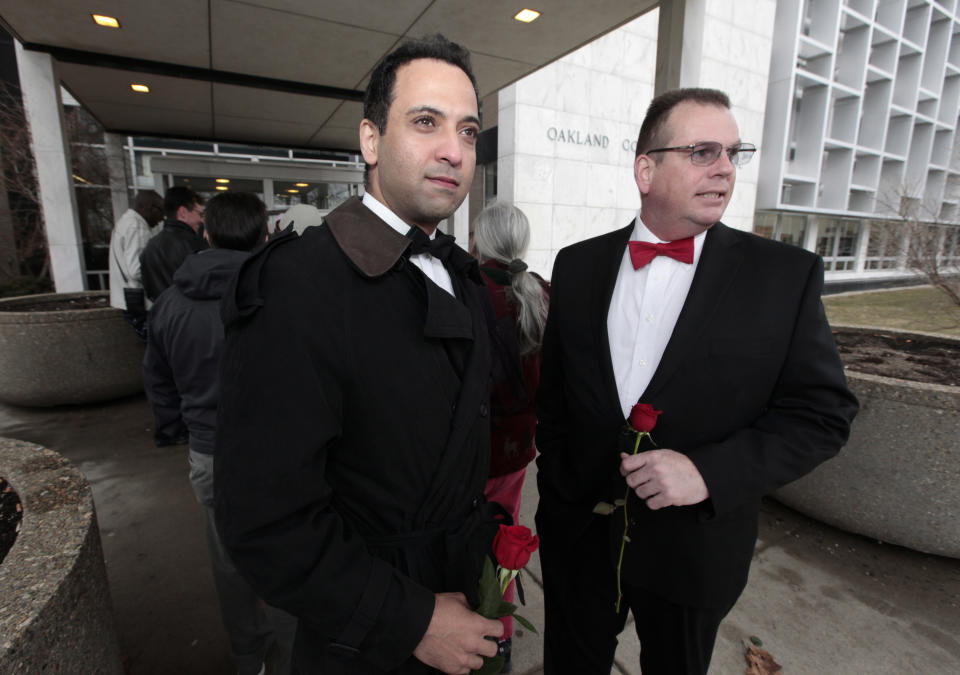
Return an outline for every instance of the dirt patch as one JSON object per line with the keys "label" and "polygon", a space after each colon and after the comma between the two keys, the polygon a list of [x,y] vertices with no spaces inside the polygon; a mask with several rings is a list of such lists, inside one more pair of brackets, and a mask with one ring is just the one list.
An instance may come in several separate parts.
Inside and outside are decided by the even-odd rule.
{"label": "dirt patch", "polygon": [[880,332],[846,332],[837,330],[834,334],[842,360],[849,370],[863,373],[933,384],[960,386],[960,346],[952,342],[919,336],[903,336],[887,334]]}

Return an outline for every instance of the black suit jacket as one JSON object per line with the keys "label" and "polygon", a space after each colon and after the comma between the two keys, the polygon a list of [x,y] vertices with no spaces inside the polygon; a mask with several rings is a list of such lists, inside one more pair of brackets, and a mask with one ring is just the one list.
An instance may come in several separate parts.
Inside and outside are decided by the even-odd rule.
{"label": "black suit jacket", "polygon": [[[652,511],[632,493],[629,508],[631,532],[623,569],[625,579],[684,605],[724,607],[733,603],[745,585],[757,531],[760,496],[804,474],[839,451],[846,439],[858,402],[849,390],[820,298],[823,274],[822,259],[807,251],[728,228],[719,222],[708,231],[694,281],[658,368],[640,400],[663,411],[652,434],[657,447],[676,450],[690,457],[704,478],[711,497],[703,504]],[[592,522],[606,517],[611,523],[611,549],[618,546],[623,517],[592,515],[594,503],[623,498],[626,487],[618,470],[620,450],[632,452],[632,436],[625,436],[607,336],[607,314],[620,263],[634,224],[627,228],[570,246],[559,253],[553,273],[551,309],[544,339],[540,390],[537,398],[540,502],[537,525],[545,542],[570,543]],[[610,564],[606,550],[594,562]]]}

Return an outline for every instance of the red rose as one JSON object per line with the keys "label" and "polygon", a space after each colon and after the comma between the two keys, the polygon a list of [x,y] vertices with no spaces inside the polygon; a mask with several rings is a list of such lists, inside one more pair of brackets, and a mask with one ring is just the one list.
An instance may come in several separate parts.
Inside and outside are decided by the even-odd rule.
{"label": "red rose", "polygon": [[494,555],[500,567],[510,570],[519,570],[526,566],[532,553],[539,547],[539,537],[531,533],[530,529],[524,526],[512,526],[500,525],[498,532],[493,542],[493,549]]}
{"label": "red rose", "polygon": [[656,425],[658,416],[663,412],[655,409],[650,405],[645,403],[637,403],[633,407],[630,413],[628,421],[629,425],[636,431],[649,433]]}

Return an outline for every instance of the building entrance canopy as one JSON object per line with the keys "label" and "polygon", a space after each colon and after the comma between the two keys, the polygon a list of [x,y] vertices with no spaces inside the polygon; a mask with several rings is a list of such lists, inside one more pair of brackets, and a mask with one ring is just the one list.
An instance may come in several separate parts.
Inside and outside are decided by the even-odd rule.
{"label": "building entrance canopy", "polygon": [[[440,32],[470,49],[481,95],[490,94],[658,5],[653,0],[608,0],[596,3],[538,0],[533,8],[542,13],[533,23],[521,23],[512,17],[524,7],[520,2],[455,0],[169,0],[161,3],[139,0],[90,4],[75,0],[0,0],[0,21],[28,50],[47,52],[54,58],[57,76],[68,91],[110,131],[128,135],[159,135],[261,144],[357,151],[357,125],[362,116],[362,91],[376,62],[405,38]],[[93,21],[92,12],[116,17],[120,28],[101,27]],[[150,93],[133,92],[131,84],[146,84]]]}

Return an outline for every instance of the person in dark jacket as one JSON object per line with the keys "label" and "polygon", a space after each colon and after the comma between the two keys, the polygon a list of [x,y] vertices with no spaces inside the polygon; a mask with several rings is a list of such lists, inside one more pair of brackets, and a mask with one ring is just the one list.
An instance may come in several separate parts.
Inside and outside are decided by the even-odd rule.
{"label": "person in dark jacket", "polygon": [[[534,440],[536,425],[534,401],[539,382],[540,349],[549,301],[549,284],[537,275],[529,271],[523,259],[529,243],[530,229],[527,217],[518,207],[498,201],[484,208],[475,220],[473,230],[475,251],[481,262],[481,273],[493,305],[496,322],[494,337],[494,386],[491,401],[491,466],[484,494],[489,501],[500,503],[511,515],[515,524],[519,524],[522,490],[527,466],[537,455]],[[508,672],[512,637],[512,616],[502,617],[505,631],[500,643],[500,652],[508,664],[502,672]],[[513,602],[513,583],[503,596],[506,601]]]}
{"label": "person in dark jacket", "polygon": [[234,561],[268,602],[288,610],[299,618],[294,657],[297,672],[339,675],[466,673],[496,654],[502,624],[473,612],[482,565],[498,527],[497,506],[484,501],[483,490],[489,467],[490,347],[484,308],[487,301],[476,260],[436,229],[462,202],[473,178],[479,121],[477,93],[466,50],[439,35],[403,43],[372,71],[358,140],[369,170],[365,196],[350,199],[329,214],[323,225],[274,238],[245,264],[223,306],[227,333],[222,363],[216,471],[216,523]]}
{"label": "person in dark jacket", "polygon": [[265,654],[275,638],[278,644],[278,670],[288,673],[296,619],[279,610],[264,607],[257,595],[237,571],[223,547],[215,527],[213,511],[217,405],[219,400],[218,371],[224,335],[219,306],[228,284],[252,249],[266,239],[266,215],[263,203],[253,194],[224,193],[210,200],[205,234],[213,248],[188,256],[173,277],[173,284],[161,294],[150,311],[150,327],[143,369],[145,387],[159,429],[182,417],[189,431],[190,479],[197,499],[204,508],[205,527],[214,580],[235,666],[241,675],[263,673]]}
{"label": "person in dark jacket", "polygon": [[142,281],[146,296],[151,302],[155,302],[161,293],[171,284],[174,274],[189,254],[205,249],[208,245],[202,234],[202,229],[204,222],[204,199],[190,189],[178,185],[167,190],[164,199],[164,211],[165,219],[162,230],[148,242],[140,256],[140,262]]}

